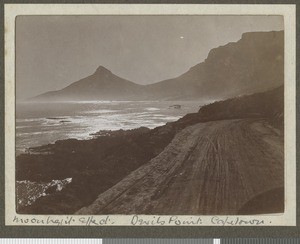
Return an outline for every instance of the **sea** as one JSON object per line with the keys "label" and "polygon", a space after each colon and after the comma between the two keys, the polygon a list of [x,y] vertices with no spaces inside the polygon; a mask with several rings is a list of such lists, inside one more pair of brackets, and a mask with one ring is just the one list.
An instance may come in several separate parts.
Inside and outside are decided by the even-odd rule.
{"label": "sea", "polygon": [[[117,130],[122,129],[124,130],[137,128],[142,126],[150,128],[161,126],[169,122],[175,121],[189,113],[193,113],[198,111],[203,102],[199,101],[82,101],[78,102],[54,102],[48,103],[26,102],[17,102],[16,107],[16,155],[26,152],[27,148],[53,143],[58,140],[68,139],[73,138],[82,140],[92,138],[93,134],[101,130]],[[180,108],[174,108],[174,105],[180,105]]]}
{"label": "sea", "polygon": [[[143,127],[153,128],[164,125],[169,122],[175,121],[187,114],[197,112],[202,104],[200,101],[101,101],[81,101],[79,102],[53,102],[49,103],[25,102],[17,102],[16,107],[16,156],[26,152],[28,148],[54,143],[55,141],[73,138],[81,140],[93,138],[95,133],[101,130],[117,130],[121,129],[125,130]],[[17,208],[30,205],[35,202],[38,198],[51,194],[46,191],[53,187],[56,191],[60,191],[68,184],[72,183],[72,177],[65,179],[54,179],[49,182],[34,182],[26,180],[16,182],[17,198]],[[177,107],[173,105],[180,105],[180,108]]]}

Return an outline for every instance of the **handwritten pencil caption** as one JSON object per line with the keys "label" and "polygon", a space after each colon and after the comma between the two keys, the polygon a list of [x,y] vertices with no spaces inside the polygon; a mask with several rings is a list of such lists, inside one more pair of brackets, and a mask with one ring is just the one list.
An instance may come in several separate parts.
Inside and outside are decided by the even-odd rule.
{"label": "handwritten pencil caption", "polygon": [[14,225],[39,225],[62,226],[73,226],[77,225],[86,226],[111,226],[116,225],[139,226],[261,226],[266,225],[272,223],[270,221],[266,221],[261,218],[254,218],[232,217],[228,216],[216,217],[182,216],[175,216],[177,215],[169,216],[140,216],[142,215],[124,216],[109,215],[101,216],[63,216],[59,217],[55,216],[49,216],[45,218],[44,216],[32,216],[32,217],[16,215],[12,221]]}

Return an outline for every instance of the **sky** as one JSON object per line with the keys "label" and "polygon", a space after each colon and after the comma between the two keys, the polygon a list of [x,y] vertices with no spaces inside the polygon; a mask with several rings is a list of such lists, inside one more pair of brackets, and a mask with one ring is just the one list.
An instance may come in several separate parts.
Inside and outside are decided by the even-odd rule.
{"label": "sky", "polygon": [[17,99],[20,100],[32,97],[48,91],[61,89],[70,84],[95,72],[98,66],[103,66],[119,76],[139,84],[148,84],[179,76],[195,65],[204,61],[211,49],[232,42],[238,41],[244,32],[283,30],[283,18],[279,16],[186,16],[18,16],[16,20],[16,85]]}

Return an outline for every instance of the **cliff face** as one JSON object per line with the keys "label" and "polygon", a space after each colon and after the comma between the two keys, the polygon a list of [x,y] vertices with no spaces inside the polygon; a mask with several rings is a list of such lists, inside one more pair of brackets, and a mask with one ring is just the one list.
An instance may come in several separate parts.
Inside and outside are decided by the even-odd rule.
{"label": "cliff face", "polygon": [[[245,33],[239,41],[235,43],[231,43],[211,50],[207,58],[204,62],[193,67],[187,72],[179,77],[154,84],[149,86],[151,91],[150,94],[160,94],[156,97],[160,97],[183,99],[212,98],[217,99],[264,91],[277,87],[283,84],[284,76],[284,36],[282,31],[280,32],[267,32]],[[182,92],[178,93],[179,89]]]}
{"label": "cliff face", "polygon": [[144,100],[194,100],[207,98],[212,99],[221,99],[246,94],[265,91],[279,86],[283,84],[284,76],[284,35],[283,31],[273,32],[253,32],[243,34],[241,39],[235,43],[231,43],[211,50],[207,58],[204,62],[198,64],[182,75],[176,78],[162,81],[151,85],[139,85],[119,77],[113,74],[108,70],[101,66],[96,71],[93,75],[73,83],[69,86],[61,90],[47,93],[34,98],[34,100]]}
{"label": "cliff face", "polygon": [[[266,91],[283,84],[284,76],[284,43],[283,32],[270,32],[268,33],[247,33],[242,36],[242,39],[235,44],[232,43],[218,49],[213,49],[205,62],[207,77],[209,77],[204,85],[208,85],[214,81],[218,84],[210,88],[210,92],[213,93],[221,94],[227,97],[230,97],[242,94],[247,94],[257,92]],[[227,92],[223,90],[226,88]]]}

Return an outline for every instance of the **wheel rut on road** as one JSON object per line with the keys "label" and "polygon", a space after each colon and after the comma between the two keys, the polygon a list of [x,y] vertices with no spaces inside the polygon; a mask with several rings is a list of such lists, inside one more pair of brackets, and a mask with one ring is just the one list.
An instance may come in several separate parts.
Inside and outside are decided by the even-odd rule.
{"label": "wheel rut on road", "polygon": [[242,119],[238,120],[226,120],[201,123],[187,127],[178,133],[164,151],[154,158],[147,164],[134,171],[114,186],[103,193],[90,205],[78,211],[77,214],[128,214],[201,215],[224,214],[236,214],[243,205],[251,199],[259,194],[284,185],[284,154],[283,133],[273,127],[264,119]]}

